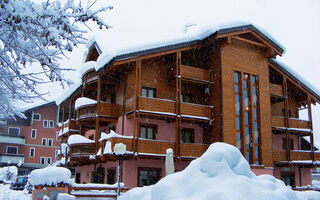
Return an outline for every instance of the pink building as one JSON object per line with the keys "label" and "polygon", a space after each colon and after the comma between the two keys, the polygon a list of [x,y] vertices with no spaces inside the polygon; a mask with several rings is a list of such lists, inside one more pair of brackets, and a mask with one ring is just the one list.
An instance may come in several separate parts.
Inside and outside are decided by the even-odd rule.
{"label": "pink building", "polygon": [[21,164],[18,170],[19,175],[27,174],[34,169],[41,168],[53,163],[56,159],[56,157],[59,153],[60,146],[60,142],[57,137],[56,119],[57,115],[57,107],[54,101],[27,109],[24,113],[27,118],[17,118],[16,121],[10,120],[0,126],[1,135],[0,146],[0,162],[1,166]]}

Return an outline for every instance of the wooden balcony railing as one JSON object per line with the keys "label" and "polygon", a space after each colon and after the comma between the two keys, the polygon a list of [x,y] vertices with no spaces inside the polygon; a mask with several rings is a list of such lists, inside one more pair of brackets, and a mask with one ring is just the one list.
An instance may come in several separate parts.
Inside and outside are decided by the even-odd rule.
{"label": "wooden balcony railing", "polygon": [[[289,118],[289,127],[286,128],[299,129],[309,129],[309,121],[293,118]],[[285,118],[281,116],[272,116],[272,127],[285,127],[285,123],[284,122]]]}
{"label": "wooden balcony railing", "polygon": [[208,82],[212,82],[210,75],[210,74],[209,70],[207,70],[200,68],[185,65],[181,65],[181,69],[180,72],[181,76],[183,79],[187,79],[197,81]]}
{"label": "wooden balcony railing", "polygon": [[[122,106],[117,104],[113,104],[101,102],[100,105],[99,116],[104,117],[115,118],[119,117]],[[77,118],[79,119],[91,117],[96,117],[97,115],[97,104],[90,104],[80,107],[78,110],[78,114]]]}
{"label": "wooden balcony railing", "polygon": [[269,88],[270,94],[278,96],[283,96],[283,87],[282,85],[272,84],[270,82]]}
{"label": "wooden balcony railing", "polygon": [[173,113],[177,112],[175,110],[175,101],[164,99],[153,98],[139,97],[139,110],[140,110],[156,114],[171,115],[176,115]]}
{"label": "wooden balcony railing", "polygon": [[213,118],[213,107],[211,106],[201,105],[197,104],[183,103],[181,105],[181,116],[186,117],[196,117],[205,119],[210,120],[214,119]]}
{"label": "wooden balcony railing", "polygon": [[199,157],[208,149],[209,145],[205,144],[200,144],[186,143],[182,143],[180,149],[182,158],[183,157]]}
{"label": "wooden balcony railing", "polygon": [[175,143],[173,142],[162,141],[150,140],[139,139],[138,144],[138,149],[139,153],[154,154],[160,154],[165,155],[168,148],[174,149],[174,147]]}
{"label": "wooden balcony railing", "polygon": [[[308,161],[312,160],[312,152],[310,151],[306,151],[292,150],[291,149],[290,154],[291,161]],[[289,161],[287,160],[286,151],[284,150],[274,150],[273,153],[273,160],[276,161],[280,162],[281,161]],[[317,160],[317,157],[320,157],[320,155],[319,153],[315,153],[315,160]]]}
{"label": "wooden balcony railing", "polygon": [[[146,155],[151,154],[165,155],[168,148],[170,148],[174,149],[175,145],[175,142],[166,141],[152,140],[142,139],[140,138],[137,143],[138,145],[138,149],[139,155]],[[180,147],[180,156],[185,157],[191,157],[189,158],[199,157],[206,151],[209,146],[210,145],[204,144],[203,144],[182,143]],[[105,149],[104,148],[105,146],[107,141],[111,141],[111,149],[113,150],[115,144],[118,143],[122,143],[126,145],[126,147],[127,151],[132,152],[133,152],[133,139],[131,138],[125,138],[115,137],[107,140],[102,140],[104,141],[99,144],[99,148]]]}
{"label": "wooden balcony railing", "polygon": [[95,154],[95,144],[93,143],[89,144],[87,143],[85,144],[74,144],[70,146],[70,150],[69,155],[72,159],[73,158],[88,157]]}

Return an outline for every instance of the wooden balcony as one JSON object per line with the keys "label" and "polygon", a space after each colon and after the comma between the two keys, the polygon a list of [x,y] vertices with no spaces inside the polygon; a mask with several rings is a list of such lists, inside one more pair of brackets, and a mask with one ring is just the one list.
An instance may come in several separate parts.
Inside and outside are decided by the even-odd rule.
{"label": "wooden balcony", "polygon": [[196,104],[185,103],[181,103],[181,116],[184,118],[191,118],[201,120],[213,120],[213,106],[209,106]]}
{"label": "wooden balcony", "polygon": [[89,159],[90,154],[91,155],[95,155],[95,145],[94,143],[90,144],[86,143],[84,144],[74,144],[70,146],[70,150],[69,154],[68,154],[72,162],[73,161],[78,161],[84,159]]}
{"label": "wooden balcony", "polygon": [[77,120],[72,119],[70,120],[69,120],[63,123],[61,127],[59,128],[59,132],[61,132],[61,136],[59,133],[59,135],[60,140],[62,136],[65,136],[66,137],[73,134],[78,134],[80,132],[80,128],[76,121]]}
{"label": "wooden balcony", "polygon": [[199,144],[187,143],[183,143],[181,144],[180,153],[181,157],[199,157],[208,149],[209,145],[205,144]]}
{"label": "wooden balcony", "polygon": [[212,78],[210,74],[209,70],[207,70],[200,68],[185,65],[181,65],[180,74],[182,79],[185,80],[199,82],[208,83],[212,82]]}
{"label": "wooden balcony", "polygon": [[[286,128],[290,128],[293,131],[308,131],[310,127],[309,125],[309,121],[293,118],[289,118],[289,127]],[[285,118],[281,116],[272,116],[272,127],[279,128],[285,128]]]}
{"label": "wooden balcony", "polygon": [[94,119],[99,116],[103,122],[104,121],[113,122],[117,120],[117,119],[120,115],[121,110],[122,106],[117,104],[113,104],[101,102],[100,104],[99,115],[97,113],[97,104],[91,104],[83,106],[78,109],[77,117],[78,121],[84,121],[89,119],[89,120],[94,118]]}
{"label": "wooden balcony", "polygon": [[171,100],[155,98],[139,97],[139,110],[142,112],[154,115],[157,115],[169,117],[174,117],[176,116],[175,103],[176,105],[175,101]]}
{"label": "wooden balcony", "polygon": [[97,82],[98,78],[98,75],[96,71],[94,70],[92,70],[88,72],[83,76],[83,83],[86,84],[91,84],[89,83]]}
{"label": "wooden balcony", "polygon": [[[290,160],[292,163],[301,164],[311,164],[312,156],[312,152],[310,151],[290,150]],[[273,153],[273,161],[279,163],[284,162],[284,163],[288,162],[287,156],[285,150],[274,150]],[[320,153],[315,153],[315,160],[319,160],[320,158]]]}
{"label": "wooden balcony", "polygon": [[[141,156],[164,156],[166,155],[166,151],[168,148],[175,149],[175,142],[166,141],[152,140],[142,139],[140,138],[137,143],[138,155]],[[180,156],[183,157],[192,158],[199,157],[206,151],[209,146],[210,145],[204,144],[200,144],[182,143],[180,147]],[[107,141],[111,141],[111,149],[113,150],[115,144],[118,143],[122,143],[126,145],[128,153],[129,152],[133,152],[133,139],[131,138],[127,138],[115,137],[107,140],[105,140],[99,144],[99,148],[104,149]],[[106,156],[104,156],[103,160],[107,160]],[[111,157],[110,157],[110,159],[115,159]]]}
{"label": "wooden balcony", "polygon": [[270,83],[269,88],[270,94],[272,95],[279,96],[283,96],[283,86],[281,85],[274,84]]}

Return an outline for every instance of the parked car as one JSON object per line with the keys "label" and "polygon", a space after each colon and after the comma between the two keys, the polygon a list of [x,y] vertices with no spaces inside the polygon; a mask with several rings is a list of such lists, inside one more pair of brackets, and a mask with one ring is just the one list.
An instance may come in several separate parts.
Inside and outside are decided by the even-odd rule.
{"label": "parked car", "polygon": [[23,190],[25,186],[26,185],[27,185],[28,180],[28,176],[20,176],[22,177],[17,177],[15,183],[12,184],[11,189],[16,190]]}

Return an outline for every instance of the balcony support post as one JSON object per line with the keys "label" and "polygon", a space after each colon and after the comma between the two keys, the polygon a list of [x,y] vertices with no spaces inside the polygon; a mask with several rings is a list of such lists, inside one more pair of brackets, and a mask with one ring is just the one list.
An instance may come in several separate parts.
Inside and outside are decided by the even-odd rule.
{"label": "balcony support post", "polygon": [[95,155],[98,151],[98,144],[100,136],[100,112],[101,96],[101,76],[102,75],[98,74],[97,91],[97,100],[96,113],[95,130]]}
{"label": "balcony support post", "polygon": [[287,161],[291,161],[290,154],[290,146],[291,148],[290,139],[289,129],[288,131],[289,126],[288,105],[288,93],[287,82],[287,78],[285,77],[283,77],[283,83],[284,101],[284,124],[286,128],[285,130],[286,134],[286,155]]}
{"label": "balcony support post", "polygon": [[314,156],[315,158],[314,151],[314,142],[313,131],[312,116],[311,100],[311,98],[309,94],[307,95],[308,111],[308,119],[309,123],[310,135],[311,153],[312,151],[311,156],[312,161],[314,161]]}
{"label": "balcony support post", "polygon": [[181,116],[180,118],[181,112],[181,71],[181,51],[177,51],[179,52],[176,52],[176,128],[175,147],[175,151],[174,153],[176,157],[180,157],[180,147],[181,139],[180,141],[181,135]]}
{"label": "balcony support post", "polygon": [[133,151],[133,159],[135,158],[135,154],[137,151],[137,144],[138,132],[137,134],[138,128],[138,123],[137,114],[139,106],[137,105],[139,104],[138,100],[139,100],[138,96],[140,93],[141,88],[138,88],[141,83],[139,75],[140,73],[141,64],[141,60],[139,58],[137,61],[136,59],[135,76],[135,82],[134,99],[134,106],[133,123],[133,145],[132,143]]}

